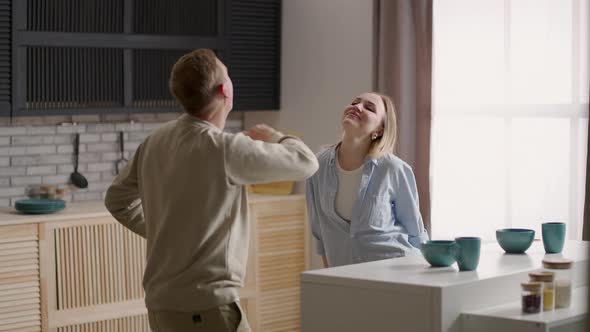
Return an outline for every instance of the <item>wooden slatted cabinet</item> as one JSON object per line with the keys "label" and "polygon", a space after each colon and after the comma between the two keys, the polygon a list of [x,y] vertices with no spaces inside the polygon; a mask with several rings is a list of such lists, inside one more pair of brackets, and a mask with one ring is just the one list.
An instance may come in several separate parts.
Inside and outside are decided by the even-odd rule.
{"label": "wooden slatted cabinet", "polygon": [[254,222],[253,226],[252,239],[254,243],[254,253],[251,257],[252,261],[248,268],[254,270],[256,285],[255,302],[248,306],[252,313],[248,316],[254,331],[266,332],[281,331],[300,331],[300,273],[309,267],[306,245],[308,236],[305,213],[305,198],[298,195],[274,199],[260,200],[251,200],[251,218]]}
{"label": "wooden slatted cabinet", "polygon": [[[50,332],[149,331],[142,281],[146,255],[145,240],[126,229],[108,214],[91,217],[69,218],[36,224],[0,227],[0,332],[46,331]],[[299,274],[306,269],[306,245],[305,202],[303,196],[266,197],[253,195],[250,201],[252,229],[249,250],[248,268],[245,283],[240,293],[241,302],[254,332],[300,331],[299,286]]]}
{"label": "wooden slatted cabinet", "polygon": [[41,331],[41,306],[39,264],[38,229],[37,223],[11,226],[0,226],[0,331],[4,332],[21,331]]}
{"label": "wooden slatted cabinet", "polygon": [[51,332],[86,331],[90,332],[107,331],[149,331],[147,316],[143,299],[144,295],[141,283],[145,262],[145,240],[126,229],[109,216],[41,224],[42,239],[40,243],[41,255],[41,273],[47,284],[46,290],[43,294],[47,310],[47,330]]}

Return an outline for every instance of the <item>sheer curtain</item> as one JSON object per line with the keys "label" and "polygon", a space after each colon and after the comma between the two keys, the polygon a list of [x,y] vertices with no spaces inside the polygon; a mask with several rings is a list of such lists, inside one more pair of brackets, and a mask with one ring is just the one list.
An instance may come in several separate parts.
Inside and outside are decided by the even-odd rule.
{"label": "sheer curtain", "polygon": [[588,126],[588,80],[589,0],[434,0],[433,12],[433,111],[431,164],[432,226],[433,239],[450,238],[460,235],[475,235],[494,240],[496,229],[506,227],[534,228],[540,238],[540,223],[547,221],[566,221],[569,239],[582,239]]}

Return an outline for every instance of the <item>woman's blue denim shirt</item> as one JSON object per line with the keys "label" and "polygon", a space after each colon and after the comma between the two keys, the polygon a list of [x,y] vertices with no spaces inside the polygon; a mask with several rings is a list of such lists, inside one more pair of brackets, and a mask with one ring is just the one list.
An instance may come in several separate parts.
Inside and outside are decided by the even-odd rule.
{"label": "woman's blue denim shirt", "polygon": [[307,180],[306,192],[308,215],[312,234],[317,241],[317,254],[326,256],[330,267],[404,256],[416,252],[422,243],[428,239],[420,212],[416,183],[412,169],[407,163],[390,153],[377,159],[368,157],[364,164],[358,193],[350,223],[339,216],[335,209],[335,201],[338,184],[336,164],[336,145],[318,154],[319,168],[315,175]]}

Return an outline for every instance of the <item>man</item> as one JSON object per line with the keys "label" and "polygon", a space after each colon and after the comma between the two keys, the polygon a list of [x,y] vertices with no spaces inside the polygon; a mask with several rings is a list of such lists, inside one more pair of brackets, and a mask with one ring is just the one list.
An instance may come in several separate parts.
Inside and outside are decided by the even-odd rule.
{"label": "man", "polygon": [[284,135],[265,125],[259,125],[244,133],[234,134],[223,132],[227,117],[233,106],[233,87],[226,68],[211,50],[199,49],[181,57],[173,67],[169,83],[170,89],[186,113],[155,131],[140,145],[133,159],[117,177],[107,191],[105,205],[115,218],[126,227],[147,239],[147,263],[143,279],[150,326],[153,331],[250,331],[239,305],[238,290],[242,284],[246,268],[249,231],[246,184],[290,180],[302,180],[314,174],[318,167],[317,158],[299,139]]}

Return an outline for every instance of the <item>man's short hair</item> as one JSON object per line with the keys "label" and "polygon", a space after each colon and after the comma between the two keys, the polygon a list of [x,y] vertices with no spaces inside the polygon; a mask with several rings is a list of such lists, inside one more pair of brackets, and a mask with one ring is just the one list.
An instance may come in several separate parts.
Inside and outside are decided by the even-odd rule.
{"label": "man's short hair", "polygon": [[177,60],[172,69],[169,81],[169,88],[171,93],[179,102],[187,113],[194,115],[199,115],[202,111],[212,100],[215,94],[215,90],[219,85],[223,83],[223,72],[221,67],[214,52],[209,49],[198,49],[182,56]]}

